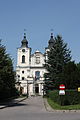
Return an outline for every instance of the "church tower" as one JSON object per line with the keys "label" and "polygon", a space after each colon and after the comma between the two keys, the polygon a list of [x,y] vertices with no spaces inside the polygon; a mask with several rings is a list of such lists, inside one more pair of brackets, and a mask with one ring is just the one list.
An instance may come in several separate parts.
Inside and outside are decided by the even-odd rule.
{"label": "church tower", "polygon": [[31,48],[28,47],[28,42],[26,38],[26,33],[24,33],[24,36],[22,41],[21,42],[21,47],[19,48],[18,49],[17,64],[17,66],[18,66],[21,67],[19,66],[27,67],[25,66],[30,66],[30,60]]}
{"label": "church tower", "polygon": [[47,55],[48,51],[51,51],[49,50],[53,47],[55,40],[54,42],[54,37],[52,31],[51,33],[50,40],[48,42],[48,47],[45,48],[45,61],[49,60],[48,59]]}
{"label": "church tower", "polygon": [[16,72],[17,82],[20,83],[20,86],[17,86],[19,91],[20,91],[21,94],[25,93],[23,94],[27,93],[27,89],[26,89],[28,85],[27,83],[26,85],[28,78],[28,77],[30,73],[31,58],[31,49],[32,48],[28,47],[28,42],[26,38],[26,33],[24,33],[23,40],[21,42],[21,46],[22,47],[18,48],[17,53],[17,61]]}
{"label": "church tower", "polygon": [[49,48],[53,47],[54,43],[53,33],[51,33],[50,40],[48,42],[48,48],[51,49]]}

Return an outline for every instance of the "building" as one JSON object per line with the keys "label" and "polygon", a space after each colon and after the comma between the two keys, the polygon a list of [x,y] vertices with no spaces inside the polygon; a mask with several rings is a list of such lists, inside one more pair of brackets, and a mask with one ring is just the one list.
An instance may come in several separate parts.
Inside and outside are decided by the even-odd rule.
{"label": "building", "polygon": [[47,60],[47,52],[50,48],[54,42],[53,35],[51,32],[51,37],[48,43],[48,47],[46,48],[45,49],[45,53],[43,54],[39,51],[38,50],[34,52],[36,53],[32,54],[31,53],[31,49],[32,48],[28,47],[28,42],[26,38],[26,34],[24,32],[24,37],[22,41],[21,42],[21,46],[22,47],[18,48],[17,55],[17,62],[16,71],[17,81],[18,85],[17,83],[17,88],[20,90],[21,94],[26,94],[26,92],[29,96],[34,95],[43,95],[44,80],[44,73],[47,72],[45,68],[44,69],[45,59]]}

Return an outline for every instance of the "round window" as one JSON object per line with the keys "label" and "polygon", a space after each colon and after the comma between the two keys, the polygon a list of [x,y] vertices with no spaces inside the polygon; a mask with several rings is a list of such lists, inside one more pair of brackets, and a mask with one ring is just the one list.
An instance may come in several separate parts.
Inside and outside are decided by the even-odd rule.
{"label": "round window", "polygon": [[25,49],[22,49],[22,52],[25,52]]}

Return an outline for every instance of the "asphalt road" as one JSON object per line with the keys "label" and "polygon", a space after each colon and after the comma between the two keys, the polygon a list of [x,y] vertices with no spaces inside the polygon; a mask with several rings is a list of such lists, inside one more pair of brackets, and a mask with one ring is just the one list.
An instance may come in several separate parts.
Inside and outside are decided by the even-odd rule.
{"label": "asphalt road", "polygon": [[73,112],[74,113],[66,112],[68,113],[60,112],[52,112],[46,111],[43,101],[42,97],[32,97],[24,101],[14,105],[15,106],[8,107],[4,109],[1,109],[0,112],[0,120],[80,120],[80,113],[76,112],[77,113]]}

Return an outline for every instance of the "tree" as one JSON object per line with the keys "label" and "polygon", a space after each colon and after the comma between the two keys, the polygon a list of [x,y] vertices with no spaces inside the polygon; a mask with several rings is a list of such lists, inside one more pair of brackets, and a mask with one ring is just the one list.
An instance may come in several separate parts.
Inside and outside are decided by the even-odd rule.
{"label": "tree", "polygon": [[59,75],[61,75],[60,78],[61,85],[62,83],[65,84],[66,88],[67,89],[77,89],[80,85],[80,71],[74,61],[72,61],[68,63],[64,66],[64,69],[62,73]]}
{"label": "tree", "polygon": [[15,84],[15,73],[13,69],[13,65],[12,60],[9,55],[9,54],[6,53],[6,49],[5,46],[2,45],[0,40],[0,99],[2,99],[10,97],[16,94],[15,91],[16,93]]}
{"label": "tree", "polygon": [[67,44],[65,43],[64,42],[61,36],[60,35],[56,35],[58,36],[54,38],[54,43],[51,49],[49,50],[48,55],[48,59],[45,65],[45,67],[47,70],[49,72],[44,75],[45,77],[45,88],[46,90],[50,90],[57,89],[59,84],[61,81],[59,80],[60,76],[64,69],[64,65],[68,63],[69,61],[70,63],[71,58],[71,54],[70,56],[71,51],[68,49],[67,48]]}
{"label": "tree", "polygon": [[80,61],[78,64],[77,62],[77,67],[80,72]]}

